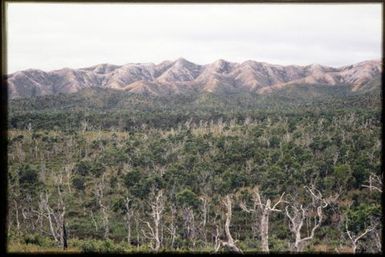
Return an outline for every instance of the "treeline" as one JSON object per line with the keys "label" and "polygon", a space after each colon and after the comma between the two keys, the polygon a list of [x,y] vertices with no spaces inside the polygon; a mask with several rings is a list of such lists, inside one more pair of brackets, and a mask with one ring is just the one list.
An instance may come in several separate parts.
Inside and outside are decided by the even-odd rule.
{"label": "treeline", "polygon": [[[164,116],[165,123],[155,114],[153,124],[145,120],[151,113],[144,114],[134,123],[137,129],[127,129],[114,125],[113,131],[95,125],[104,114],[99,113],[94,119],[79,119],[71,130],[61,129],[60,124],[69,124],[63,116],[44,119],[38,115],[55,115],[48,112],[44,114],[36,111],[29,122],[9,131],[8,171],[9,185],[8,232],[10,244],[50,245],[60,249],[67,245],[83,251],[113,251],[117,252],[148,251],[185,251],[208,252],[224,251],[303,252],[381,252],[381,196],[382,187],[381,170],[381,126],[379,104],[373,108],[347,107],[339,112],[334,104],[321,112],[298,108],[296,112],[272,111],[249,113],[247,107],[238,118],[225,106],[218,111],[221,115],[204,119],[187,117],[178,121],[172,114]],[[50,120],[57,123],[58,129],[51,129]],[[129,117],[122,117],[123,122],[128,122]],[[14,112],[9,118],[19,117]]]}
{"label": "treeline", "polygon": [[263,120],[269,117],[275,118],[282,115],[296,119],[300,119],[303,115],[307,116],[311,115],[323,117],[331,116],[336,112],[358,112],[364,115],[369,112],[380,116],[381,100],[380,89],[368,92],[348,93],[346,88],[338,89],[338,87],[323,87],[311,86],[303,87],[304,94],[298,85],[295,91],[281,92],[270,95],[240,94],[234,95],[199,94],[183,95],[164,97],[133,95],[129,93],[114,90],[98,89],[86,89],[75,94],[63,94],[11,100],[9,104],[9,110],[8,125],[10,129],[27,129],[31,127],[35,129],[49,130],[76,131],[85,129],[96,130],[140,131],[143,126],[161,129],[175,128],[179,124],[190,122],[197,125],[200,121],[207,122],[221,118],[228,122],[235,119],[237,123],[241,124],[248,118]]}

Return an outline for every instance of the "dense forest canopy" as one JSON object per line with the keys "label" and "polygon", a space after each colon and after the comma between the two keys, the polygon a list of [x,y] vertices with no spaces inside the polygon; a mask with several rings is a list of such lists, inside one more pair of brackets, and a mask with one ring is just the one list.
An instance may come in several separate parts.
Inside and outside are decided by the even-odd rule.
{"label": "dense forest canopy", "polygon": [[344,87],[334,87],[298,85],[269,95],[246,94],[224,95],[210,93],[155,97],[101,89],[87,89],[75,94],[63,94],[11,100],[9,104],[8,161],[8,219],[9,251],[27,251],[31,250],[60,251],[63,247],[73,251],[97,252],[172,251],[213,252],[219,251],[246,252],[380,252],[382,248],[381,198],[382,186],[381,159],[381,87],[355,93]]}

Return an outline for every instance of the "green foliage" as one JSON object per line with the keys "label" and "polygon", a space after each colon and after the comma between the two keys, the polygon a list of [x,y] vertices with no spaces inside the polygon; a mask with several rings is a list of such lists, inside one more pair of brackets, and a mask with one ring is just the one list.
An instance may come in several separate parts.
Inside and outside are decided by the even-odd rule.
{"label": "green foliage", "polygon": [[27,234],[23,236],[23,242],[26,244],[32,244],[44,247],[50,247],[55,245],[54,242],[46,237],[44,237],[37,233],[32,233],[34,234]]}
{"label": "green foliage", "polygon": [[126,174],[124,178],[124,182],[127,188],[130,188],[136,185],[140,180],[142,176],[140,171],[138,170],[133,170]]}
{"label": "green foliage", "polygon": [[116,244],[111,240],[106,240],[100,241],[102,240],[88,240],[83,242],[80,246],[81,252],[88,253],[124,253],[125,251],[124,246],[123,248],[120,244]]}
{"label": "green foliage", "polygon": [[83,160],[78,163],[77,164],[75,168],[78,174],[81,176],[93,175],[97,177],[101,176],[104,173],[105,169],[105,168],[102,163],[98,162],[100,161],[93,162],[89,160]]}
{"label": "green foliage", "polygon": [[347,210],[348,226],[348,228],[352,231],[357,232],[362,231],[367,227],[371,226],[370,221],[371,223],[370,217],[373,219],[381,219],[381,206],[378,204],[362,203],[358,205],[351,208]]}
{"label": "green foliage", "polygon": [[187,188],[185,189],[184,189],[180,192],[177,193],[176,196],[177,201],[180,205],[185,206],[197,208],[199,205],[199,200],[197,195],[189,189]]}
{"label": "green foliage", "polygon": [[350,165],[346,164],[341,164],[343,165],[339,165],[334,168],[334,173],[333,173],[335,180],[335,186],[341,186],[345,187],[350,188],[350,186],[354,184],[352,180],[354,179],[352,176],[352,171],[350,167]]}
{"label": "green foliage", "polygon": [[80,191],[84,191],[85,187],[85,178],[81,176],[75,176],[72,181],[72,185],[78,190]]}
{"label": "green foliage", "polygon": [[[58,202],[61,196],[66,206],[65,218],[69,236],[69,245],[83,252],[114,253],[142,251],[150,251],[154,243],[149,234],[154,225],[153,214],[156,193],[162,190],[165,201],[161,216],[162,251],[213,251],[217,227],[220,239],[224,240],[225,209],[222,202],[224,195],[233,194],[233,209],[230,230],[238,246],[246,252],[260,250],[259,231],[254,229],[259,213],[247,213],[239,207],[240,196],[251,209],[253,203],[250,192],[245,192],[251,187],[258,186],[264,198],[274,201],[285,191],[285,200],[296,200],[311,206],[310,196],[303,187],[313,184],[327,197],[340,191],[340,197],[324,211],[324,220],[307,250],[333,245],[330,249],[350,243],[343,237],[344,221],[347,216],[349,229],[357,233],[381,217],[381,194],[361,187],[368,182],[369,174],[381,175],[381,121],[380,102],[374,92],[344,96],[343,90],[337,92],[317,90],[311,92],[303,90],[299,99],[290,91],[271,96],[241,95],[226,98],[210,94],[202,96],[192,95],[171,98],[128,95],[124,92],[88,91],[73,95],[62,95],[13,100],[10,104],[9,125],[8,178],[10,237],[12,242],[37,247],[51,247],[45,236],[50,234],[49,222],[46,216],[38,214],[45,199],[56,216],[62,210]],[[272,252],[287,251],[291,238],[284,211],[270,216],[269,244]],[[310,231],[315,216],[304,222],[303,233]],[[108,218],[109,240],[104,240],[105,210]],[[131,243],[127,243],[128,227],[130,223]],[[87,129],[83,131],[81,123],[88,121]],[[130,201],[128,211],[125,204],[126,196]],[[31,131],[25,129],[29,122],[33,125]],[[203,212],[206,202],[207,214]],[[322,97],[313,98],[313,93]],[[348,203],[353,203],[348,211]]]}
{"label": "green foliage", "polygon": [[38,170],[33,166],[26,164],[28,165],[24,165],[19,168],[19,184],[23,187],[30,187],[34,186],[39,183],[38,176]]}

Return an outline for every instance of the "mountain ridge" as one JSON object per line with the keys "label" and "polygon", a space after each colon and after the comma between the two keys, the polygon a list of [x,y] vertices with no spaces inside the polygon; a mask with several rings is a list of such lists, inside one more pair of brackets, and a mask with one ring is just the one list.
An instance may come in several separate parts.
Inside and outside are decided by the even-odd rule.
{"label": "mountain ridge", "polygon": [[299,84],[332,86],[347,85],[351,87],[352,92],[359,91],[366,88],[376,78],[382,74],[382,60],[369,60],[336,68],[317,64],[305,65],[280,65],[248,60],[241,63],[231,62],[221,59],[211,63],[202,65],[196,64],[183,58],[172,61],[164,61],[158,64],[150,63],[130,63],[123,65],[116,65],[105,63],[78,69],[65,68],[46,72],[41,70],[29,69],[10,74],[7,79],[10,99],[46,95],[52,95],[60,93],[75,93],[85,88],[100,87],[127,91],[137,94],[163,95],[182,94],[188,92],[221,92],[225,93],[244,92],[254,92],[258,94],[268,94],[291,85]]}

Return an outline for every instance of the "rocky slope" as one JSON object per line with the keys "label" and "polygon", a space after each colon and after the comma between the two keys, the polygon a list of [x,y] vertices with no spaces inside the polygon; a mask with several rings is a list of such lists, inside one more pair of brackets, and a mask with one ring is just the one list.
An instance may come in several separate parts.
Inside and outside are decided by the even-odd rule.
{"label": "rocky slope", "polygon": [[242,63],[236,63],[220,60],[204,65],[195,64],[184,59],[180,58],[174,61],[165,61],[159,64],[147,63],[133,63],[120,66],[107,64],[102,64],[86,68],[76,69],[66,68],[48,72],[31,69],[17,72],[8,76],[9,98],[16,98],[63,93],[73,93],[85,88],[95,87],[122,90],[140,94],[160,95],[181,94],[191,92],[216,92],[221,93],[254,92],[265,94],[293,85],[316,85],[333,86],[346,85],[350,86],[352,91],[359,91],[368,87],[374,79],[378,80],[381,75],[382,69],[382,61],[365,61],[352,65],[336,68],[316,64],[305,66],[292,65],[286,66],[276,65],[248,60]]}

